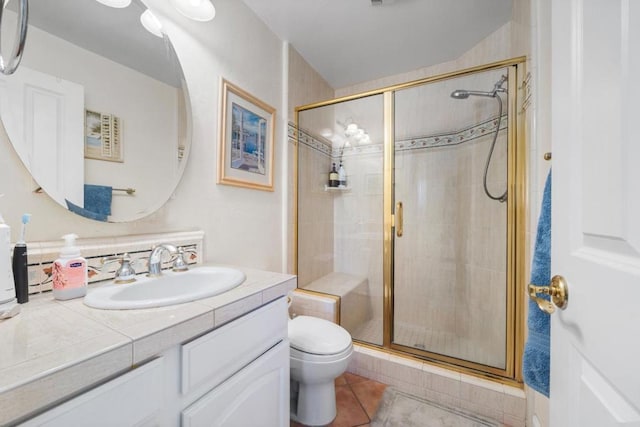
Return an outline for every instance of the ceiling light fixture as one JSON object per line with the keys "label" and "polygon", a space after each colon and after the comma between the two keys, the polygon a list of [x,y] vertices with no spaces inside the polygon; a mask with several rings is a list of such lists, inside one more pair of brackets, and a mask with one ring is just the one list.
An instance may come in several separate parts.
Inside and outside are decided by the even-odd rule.
{"label": "ceiling light fixture", "polygon": [[148,9],[142,13],[140,17],[140,21],[143,26],[147,31],[156,36],[163,39],[162,25],[153,13]]}
{"label": "ceiling light fixture", "polygon": [[170,3],[185,17],[198,21],[211,21],[215,16],[215,8],[210,0],[170,0]]}
{"label": "ceiling light fixture", "polygon": [[119,8],[124,8],[129,6],[131,2],[131,0],[95,0],[102,4],[110,7]]}

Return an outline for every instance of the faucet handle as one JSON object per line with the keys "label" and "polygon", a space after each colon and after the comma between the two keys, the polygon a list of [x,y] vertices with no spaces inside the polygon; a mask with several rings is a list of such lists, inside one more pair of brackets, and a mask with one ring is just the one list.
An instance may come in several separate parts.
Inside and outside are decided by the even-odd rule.
{"label": "faucet handle", "polygon": [[131,259],[128,253],[124,253],[120,256],[116,255],[102,258],[101,262],[103,266],[115,262],[120,262],[120,267],[116,270],[114,280],[115,283],[130,283],[136,280],[135,275],[137,274],[131,264]]}
{"label": "faucet handle", "polygon": [[191,253],[196,254],[197,252],[193,249],[186,249],[182,247],[178,247],[177,252],[172,260],[173,260],[173,265],[172,270],[176,272],[181,272],[189,270],[188,263],[184,257],[186,253]]}

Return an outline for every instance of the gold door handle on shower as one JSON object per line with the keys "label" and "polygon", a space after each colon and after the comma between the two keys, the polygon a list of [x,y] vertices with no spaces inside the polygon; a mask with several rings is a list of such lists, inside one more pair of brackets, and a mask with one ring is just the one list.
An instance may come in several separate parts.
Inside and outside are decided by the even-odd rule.
{"label": "gold door handle on shower", "polygon": [[[556,275],[551,280],[550,286],[538,286],[531,284],[528,285],[529,296],[538,306],[541,310],[548,314],[551,314],[555,312],[555,306],[561,309],[565,309],[568,303],[568,287],[566,281],[562,276]],[[537,294],[543,294],[550,295],[553,303],[550,301],[537,296]]]}
{"label": "gold door handle on shower", "polygon": [[397,202],[396,205],[395,221],[395,225],[396,233],[397,237],[402,237],[403,235],[403,203],[401,202]]}

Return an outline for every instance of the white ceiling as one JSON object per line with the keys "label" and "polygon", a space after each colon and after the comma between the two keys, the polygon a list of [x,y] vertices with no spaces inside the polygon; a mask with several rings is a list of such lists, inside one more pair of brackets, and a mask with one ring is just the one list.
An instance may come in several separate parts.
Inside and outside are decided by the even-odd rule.
{"label": "white ceiling", "polygon": [[335,89],[362,82],[424,67],[455,59],[510,20],[512,0],[383,0],[383,5],[371,6],[371,0],[243,0],[281,39],[288,41]]}

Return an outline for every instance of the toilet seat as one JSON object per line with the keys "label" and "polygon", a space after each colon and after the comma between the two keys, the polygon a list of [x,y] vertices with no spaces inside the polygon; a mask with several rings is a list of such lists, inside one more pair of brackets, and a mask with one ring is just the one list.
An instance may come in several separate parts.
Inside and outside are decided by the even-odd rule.
{"label": "toilet seat", "polygon": [[339,361],[351,355],[353,351],[353,346],[349,345],[347,348],[340,352],[335,354],[321,355],[304,352],[290,346],[290,358],[293,362],[293,360],[298,360],[304,363],[328,363],[332,362]]}
{"label": "toilet seat", "polygon": [[[289,321],[288,326],[288,335],[291,349],[310,355],[326,356],[338,355],[349,351],[352,346],[352,342],[351,335],[342,327],[326,320],[314,317],[301,315]],[[327,356],[321,359],[328,360]]]}

